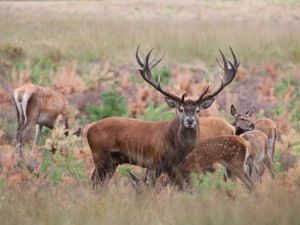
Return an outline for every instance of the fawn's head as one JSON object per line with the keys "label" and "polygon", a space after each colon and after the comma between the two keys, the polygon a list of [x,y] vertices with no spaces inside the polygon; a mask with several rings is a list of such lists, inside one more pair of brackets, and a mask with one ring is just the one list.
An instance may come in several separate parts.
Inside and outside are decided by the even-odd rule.
{"label": "fawn's head", "polygon": [[255,110],[255,108],[254,106],[252,107],[242,114],[238,113],[237,108],[233,105],[231,105],[231,114],[234,118],[233,126],[236,128],[236,134],[238,135],[254,129],[254,123],[251,118],[252,114]]}

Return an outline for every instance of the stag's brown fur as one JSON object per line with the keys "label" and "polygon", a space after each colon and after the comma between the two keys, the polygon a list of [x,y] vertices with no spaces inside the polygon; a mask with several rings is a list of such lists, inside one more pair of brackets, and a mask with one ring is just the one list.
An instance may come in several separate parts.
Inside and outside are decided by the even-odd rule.
{"label": "stag's brown fur", "polygon": [[234,135],[235,133],[235,128],[223,119],[218,117],[201,117],[200,129],[200,133],[199,140],[201,142],[214,137],[228,135]]}
{"label": "stag's brown fur", "polygon": [[180,162],[195,145],[198,140],[198,129],[192,129],[180,128],[180,122],[177,116],[170,122],[147,122],[135,119],[117,118],[111,117],[97,122],[90,126],[87,131],[87,140],[92,151],[96,169],[95,170],[92,178],[95,180],[99,179],[103,181],[113,175],[116,168],[119,164],[128,163],[151,169],[158,171],[164,171],[171,172],[171,168]]}
{"label": "stag's brown fur", "polygon": [[223,136],[212,138],[202,142],[195,147],[187,156],[182,162],[176,170],[176,175],[177,181],[182,187],[184,179],[186,179],[191,172],[201,173],[206,171],[208,167],[211,168],[214,164],[219,163],[226,168],[231,170],[250,190],[254,187],[253,183],[245,171],[246,169],[245,159],[249,158],[250,152],[250,148],[249,143],[239,136]]}
{"label": "stag's brown fur", "polygon": [[65,124],[66,130],[68,127],[68,102],[63,95],[55,91],[48,88],[32,84],[26,84],[14,90],[14,98],[17,110],[18,128],[16,137],[18,149],[23,143],[24,135],[29,131],[34,124],[36,124],[36,134],[34,144],[37,145],[42,127],[43,125],[49,128],[53,128],[53,126],[59,114],[61,114],[63,118]]}

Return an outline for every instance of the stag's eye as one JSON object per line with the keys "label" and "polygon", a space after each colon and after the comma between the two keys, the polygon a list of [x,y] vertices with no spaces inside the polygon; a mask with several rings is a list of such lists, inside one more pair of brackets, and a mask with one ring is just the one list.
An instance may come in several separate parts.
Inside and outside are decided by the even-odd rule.
{"label": "stag's eye", "polygon": [[196,108],[195,112],[198,113],[200,112],[200,109],[198,108]]}
{"label": "stag's eye", "polygon": [[184,110],[184,108],[183,107],[179,107],[178,110],[179,112],[183,112]]}

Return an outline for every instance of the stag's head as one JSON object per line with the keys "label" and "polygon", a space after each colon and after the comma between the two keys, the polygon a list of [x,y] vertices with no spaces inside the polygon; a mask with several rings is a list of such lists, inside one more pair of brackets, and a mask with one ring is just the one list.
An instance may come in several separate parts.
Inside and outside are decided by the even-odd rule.
{"label": "stag's head", "polygon": [[219,60],[218,62],[224,72],[224,77],[220,76],[220,86],[214,91],[208,93],[209,89],[209,84],[207,87],[199,96],[196,100],[185,99],[186,95],[185,93],[180,97],[169,92],[163,89],[160,84],[160,76],[156,82],[153,78],[151,70],[154,67],[162,60],[163,56],[156,60],[156,55],[150,60],[152,51],[151,49],[144,59],[139,56],[139,45],[136,51],[136,59],[138,63],[141,67],[139,70],[141,75],[144,80],[152,86],[158,91],[165,96],[165,100],[169,107],[176,110],[176,115],[179,117],[181,125],[186,128],[196,128],[199,124],[198,114],[200,110],[205,109],[211,106],[214,101],[216,95],[220,93],[234,78],[237,70],[239,66],[239,63],[234,53],[230,47],[233,56],[234,62],[233,64],[227,59],[225,57],[220,50],[223,60],[223,66],[220,65]]}
{"label": "stag's head", "polygon": [[251,118],[253,111],[254,113],[255,108],[254,106],[252,107],[242,114],[238,113],[237,108],[233,105],[231,105],[231,114],[234,118],[233,126],[236,128],[236,134],[238,135],[248,131],[250,131],[254,129],[254,123]]}

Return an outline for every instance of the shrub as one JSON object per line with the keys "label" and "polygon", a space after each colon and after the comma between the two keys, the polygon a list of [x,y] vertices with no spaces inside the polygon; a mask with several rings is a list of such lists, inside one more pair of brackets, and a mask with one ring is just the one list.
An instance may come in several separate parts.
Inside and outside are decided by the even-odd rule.
{"label": "shrub", "polygon": [[154,69],[153,74],[153,76],[154,80],[158,81],[160,75],[160,80],[161,84],[167,84],[171,81],[170,80],[171,75],[169,71],[166,67],[162,67]]}
{"label": "shrub", "polygon": [[226,192],[230,192],[235,188],[235,184],[231,181],[225,182],[223,178],[225,169],[223,167],[219,167],[215,173],[211,173],[207,172],[206,174],[192,174],[192,179],[194,190],[200,193],[201,194],[206,194],[219,190]]}
{"label": "shrub", "polygon": [[[75,150],[78,145],[77,140],[74,136],[65,137],[64,132],[64,126],[61,122],[63,117],[59,116],[55,124],[55,127],[52,132],[51,137],[46,140],[46,143],[43,149],[43,159],[40,168],[40,170],[44,177],[47,177],[49,182],[55,185],[59,185],[61,182],[64,176],[69,176],[77,180],[83,179],[85,175],[85,170],[84,161],[75,159]],[[50,152],[54,152],[55,151],[54,155]]]}
{"label": "shrub", "polygon": [[33,64],[31,75],[30,77],[32,82],[35,83],[43,83],[43,80],[41,80],[46,78],[46,80],[44,82],[48,83],[49,81],[48,76],[49,74],[57,69],[57,65],[49,58],[43,58],[38,60]]}
{"label": "shrub", "polygon": [[102,104],[100,107],[95,105],[88,105],[86,109],[88,116],[91,121],[95,121],[98,120],[112,116],[120,116],[124,117],[128,116],[128,110],[126,102],[124,97],[120,95],[120,93],[116,91],[106,91],[101,94]]}
{"label": "shrub", "polygon": [[168,109],[165,105],[155,106],[153,102],[150,102],[146,109],[145,110],[144,115],[137,115],[137,118],[147,121],[158,121],[169,120],[174,116],[174,112],[168,110]]}

